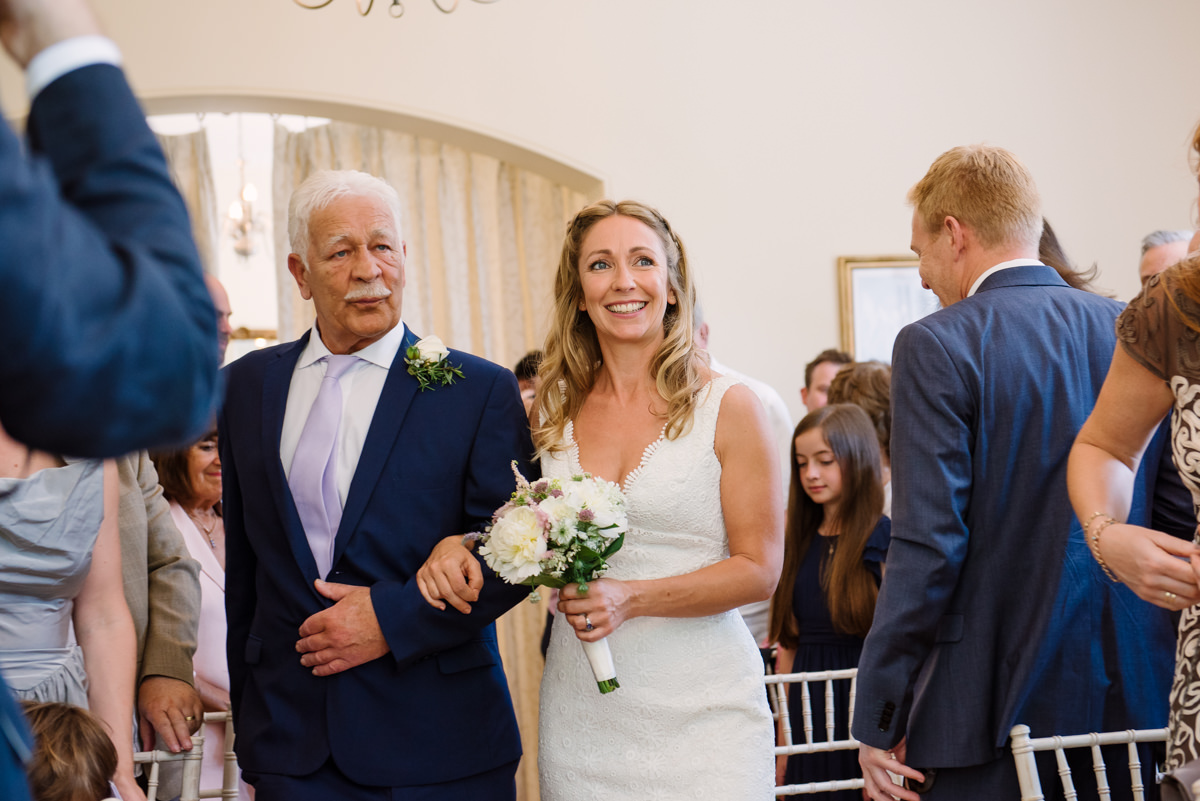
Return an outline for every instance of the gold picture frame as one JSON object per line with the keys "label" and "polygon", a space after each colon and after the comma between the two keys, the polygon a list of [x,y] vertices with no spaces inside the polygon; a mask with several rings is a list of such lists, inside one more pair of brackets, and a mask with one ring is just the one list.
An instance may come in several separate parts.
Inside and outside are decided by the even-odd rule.
{"label": "gold picture frame", "polygon": [[921,286],[918,258],[910,255],[884,256],[841,256],[837,261],[840,307],[841,347],[858,361],[877,360],[890,363],[892,343],[902,327],[937,310],[937,298]]}

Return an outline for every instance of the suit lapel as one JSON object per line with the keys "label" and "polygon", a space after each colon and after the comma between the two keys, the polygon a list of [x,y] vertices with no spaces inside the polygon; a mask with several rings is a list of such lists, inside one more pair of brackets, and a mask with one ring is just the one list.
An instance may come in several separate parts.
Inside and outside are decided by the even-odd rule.
{"label": "suit lapel", "polygon": [[308,341],[311,330],[298,340],[276,352],[276,358],[267,364],[264,372],[262,438],[262,453],[270,489],[291,548],[309,587],[313,589],[313,581],[319,577],[317,567],[300,520],[279,454],[287,397],[296,364]]}
{"label": "suit lapel", "polygon": [[407,373],[405,358],[408,348],[416,344],[419,337],[406,328],[405,336],[385,380],[349,490],[336,538],[332,564],[337,565],[361,519],[368,501],[394,448],[402,424],[419,388],[419,382]]}

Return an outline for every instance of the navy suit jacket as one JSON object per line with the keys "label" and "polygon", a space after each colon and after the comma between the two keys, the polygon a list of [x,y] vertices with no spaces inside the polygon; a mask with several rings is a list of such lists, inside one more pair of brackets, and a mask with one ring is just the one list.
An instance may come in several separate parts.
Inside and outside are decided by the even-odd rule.
{"label": "navy suit jacket", "polygon": [[[1068,499],[1065,476],[1068,453],[1106,375],[1115,344],[1115,320],[1122,304],[1068,287],[1051,268],[1039,265],[1008,268],[989,277],[975,295],[904,328],[896,340],[893,359],[893,529],[885,576],[859,667],[853,735],[869,745],[889,749],[907,734],[908,763],[917,767],[965,767],[999,759],[1013,724],[1029,723],[1035,736],[1165,725],[1174,644],[1170,615],[1108,580],[1091,556]],[[1139,481],[1134,522],[1147,521],[1143,480]]]}
{"label": "navy suit jacket", "polygon": [[97,64],[72,71],[50,84],[34,99],[27,127],[31,153],[25,153],[10,127],[0,123],[0,275],[0,340],[6,344],[0,367],[0,418],[12,437],[41,449],[84,456],[114,456],[145,447],[183,442],[211,423],[217,397],[217,354],[215,313],[204,283],[184,204],[171,182],[163,156],[119,68]]}
{"label": "navy suit jacket", "polygon": [[[0,308],[0,340],[6,344],[0,368],[0,423],[17,439],[44,450],[90,456],[112,456],[163,443],[180,441],[202,429],[213,413],[217,382],[215,313],[203,283],[186,211],[168,176],[165,160],[120,70],[100,64],[72,71],[50,84],[33,101],[28,124],[30,151],[26,151],[11,128],[0,120]],[[33,743],[14,702],[0,679],[0,799],[28,799],[23,764]]]}
{"label": "navy suit jacket", "polygon": [[316,770],[331,756],[346,776],[361,784],[397,787],[451,781],[516,761],[522,752],[495,635],[494,619],[528,594],[526,588],[508,586],[484,568],[488,583],[470,615],[434,609],[423,601],[413,577],[439,539],[482,529],[516,487],[510,464],[515,459],[528,476],[533,449],[515,377],[502,367],[456,350],[448,358],[465,373],[456,383],[421,392],[403,362],[405,351],[418,339],[409,331],[385,382],[350,489],[336,539],[330,581],[370,587],[373,605],[391,654],[330,677],[315,678],[295,650],[299,627],[308,617],[332,605],[312,587],[318,575],[278,454],[289,383],[307,338],[247,355],[227,368],[227,398],[219,419],[227,548],[226,597],[231,694],[238,733],[236,748],[243,771],[301,776]]}

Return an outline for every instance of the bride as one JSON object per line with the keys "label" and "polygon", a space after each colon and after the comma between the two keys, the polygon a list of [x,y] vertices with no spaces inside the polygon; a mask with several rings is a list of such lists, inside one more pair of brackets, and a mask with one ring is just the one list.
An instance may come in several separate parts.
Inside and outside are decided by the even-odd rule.
{"label": "bride", "polygon": [[[580,211],[569,226],[556,278],[554,323],[545,345],[532,426],[545,477],[564,477],[584,472],[620,483],[628,501],[629,531],[605,578],[592,582],[585,597],[571,584],[561,591],[541,687],[539,765],[542,801],[577,799],[770,799],[774,788],[773,731],[763,688],[761,656],[736,607],[769,598],[779,578],[782,550],[782,501],[775,448],[762,408],[750,390],[712,372],[693,344],[692,322],[695,291],[682,244],[659,212],[639,203],[602,201]],[[478,597],[478,565],[455,540],[445,540],[418,574],[418,584],[430,604],[463,608]],[[578,640],[592,641],[608,637],[621,689],[600,696]]]}

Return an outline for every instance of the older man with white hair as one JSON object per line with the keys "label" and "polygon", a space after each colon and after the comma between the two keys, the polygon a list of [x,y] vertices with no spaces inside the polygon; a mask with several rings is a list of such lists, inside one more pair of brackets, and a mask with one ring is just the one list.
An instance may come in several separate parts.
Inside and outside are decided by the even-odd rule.
{"label": "older man with white hair", "polygon": [[1161,272],[1184,258],[1190,250],[1190,242],[1195,232],[1188,230],[1156,230],[1143,239],[1141,249],[1142,254],[1139,269],[1140,280],[1143,285],[1152,276]]}
{"label": "older man with white hair", "polygon": [[236,748],[244,776],[256,789],[258,801],[313,799],[512,800],[521,747],[492,622],[525,594],[493,577],[466,614],[441,612],[425,602],[413,577],[440,539],[482,529],[514,488],[510,462],[517,461],[528,475],[533,448],[516,380],[509,370],[418,337],[400,320],[406,255],[396,191],[381,180],[357,171],[315,173],[296,190],[289,208],[290,268],[302,295],[316,306],[315,326],[298,341],[251,353],[227,367],[228,393],[219,421],[227,546],[228,653],[233,707],[239,729]]}

